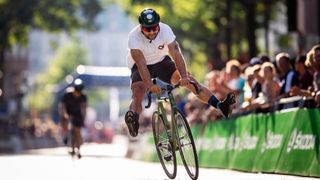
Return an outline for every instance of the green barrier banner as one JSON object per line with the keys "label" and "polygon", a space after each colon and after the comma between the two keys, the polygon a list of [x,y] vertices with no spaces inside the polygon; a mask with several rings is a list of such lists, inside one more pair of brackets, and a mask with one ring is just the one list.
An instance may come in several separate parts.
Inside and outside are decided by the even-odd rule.
{"label": "green barrier banner", "polygon": [[246,171],[250,171],[252,170],[258,145],[260,127],[255,123],[258,123],[255,118],[255,115],[250,115],[248,116],[239,117],[235,122],[235,128],[228,140],[228,145],[227,150],[230,157],[229,168],[234,169]]}
{"label": "green barrier banner", "polygon": [[[254,172],[272,172],[308,176],[320,177],[320,109],[292,109],[286,112],[279,112],[271,114],[252,114],[228,120],[223,120],[216,122],[209,122],[206,126],[198,125],[191,127],[192,131],[197,148],[200,167],[209,167],[226,168]],[[148,139],[148,144],[151,144],[152,139]],[[152,152],[152,160],[156,157]],[[153,146],[153,152],[155,153],[155,149]]]}
{"label": "green barrier banner", "polygon": [[234,123],[236,121],[221,121],[219,122],[208,123],[203,134],[203,136],[200,141],[201,145],[201,149],[197,151],[199,151],[199,162],[200,166],[207,167],[213,167],[226,168],[228,165],[228,160],[227,151],[225,150],[227,146],[228,137],[230,136],[231,129],[233,129]]}
{"label": "green barrier banner", "polygon": [[311,127],[313,132],[316,136],[315,149],[315,156],[313,160],[312,164],[309,170],[309,175],[311,176],[315,176],[320,177],[320,109],[314,109],[307,112],[309,116],[311,119]]}
{"label": "green barrier banner", "polygon": [[286,140],[288,132],[290,131],[293,123],[293,118],[294,120],[296,112],[289,112],[287,113],[281,113],[271,114],[267,116],[263,115],[257,116],[256,120],[261,128],[260,129],[259,139],[260,143],[259,147],[257,149],[257,153],[255,159],[255,163],[253,171],[256,172],[275,172],[278,161],[283,148],[283,145]]}
{"label": "green barrier banner", "polygon": [[315,158],[316,152],[315,146],[316,142],[316,136],[313,131],[311,124],[315,124],[311,121],[315,121],[307,112],[307,110],[297,110],[296,113],[296,117],[292,118],[293,122],[292,126],[287,128],[291,129],[288,133],[288,137],[282,146],[284,147],[280,155],[280,158],[275,172],[286,173],[301,175],[309,175],[309,168],[310,168],[314,158]]}
{"label": "green barrier banner", "polygon": [[221,121],[213,123],[209,123],[206,127],[201,141],[201,145],[199,160],[201,166],[210,167],[228,168],[233,169],[255,172],[276,172],[290,174],[302,175],[319,176],[320,171],[319,140],[318,140],[320,129],[320,115],[319,110],[307,110],[302,109],[298,110],[293,110],[286,112],[279,112],[272,114],[267,114],[249,115],[237,118],[236,120]]}
{"label": "green barrier banner", "polygon": [[201,148],[201,140],[203,128],[204,127],[200,124],[195,124],[197,125],[193,125],[191,128],[192,135],[196,146],[197,152],[199,155],[199,151]]}

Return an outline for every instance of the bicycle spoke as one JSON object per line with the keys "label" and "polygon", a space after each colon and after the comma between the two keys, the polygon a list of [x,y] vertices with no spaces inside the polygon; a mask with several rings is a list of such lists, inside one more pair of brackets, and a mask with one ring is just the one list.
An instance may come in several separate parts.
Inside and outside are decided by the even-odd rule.
{"label": "bicycle spoke", "polygon": [[183,163],[187,171],[189,176],[193,179],[197,179],[198,175],[198,161],[194,142],[192,136],[190,128],[187,123],[186,119],[183,117],[179,111],[176,111],[175,116],[175,117],[177,124],[177,134],[178,138],[179,150]]}
{"label": "bicycle spoke", "polygon": [[171,146],[169,135],[168,137],[168,132],[161,117],[158,113],[154,113],[152,120],[152,125],[154,138],[158,156],[161,164],[164,170],[168,177],[172,179],[175,178],[176,174],[176,160],[175,151],[173,151],[172,144]]}

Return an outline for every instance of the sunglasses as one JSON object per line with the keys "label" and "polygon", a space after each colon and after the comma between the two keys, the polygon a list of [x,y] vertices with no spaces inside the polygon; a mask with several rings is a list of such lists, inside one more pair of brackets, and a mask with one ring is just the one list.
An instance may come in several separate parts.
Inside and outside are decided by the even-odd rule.
{"label": "sunglasses", "polygon": [[155,25],[157,26],[147,27],[142,27],[142,31],[147,32],[151,32],[151,31],[155,32],[159,30],[159,25]]}

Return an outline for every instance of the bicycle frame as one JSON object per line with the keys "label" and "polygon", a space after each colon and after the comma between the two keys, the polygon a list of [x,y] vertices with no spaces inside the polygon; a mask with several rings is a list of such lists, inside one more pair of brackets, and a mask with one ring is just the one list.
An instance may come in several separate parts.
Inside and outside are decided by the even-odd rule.
{"label": "bicycle frame", "polygon": [[[171,131],[171,135],[170,139],[173,145],[173,149],[177,149],[177,135],[175,129],[176,131],[176,122],[175,118],[174,113],[176,110],[176,105],[172,92],[170,91],[172,90],[168,91],[168,96],[163,98],[160,94],[157,94],[157,98],[158,110],[162,116],[165,126]],[[171,115],[171,125],[168,119],[166,110],[164,106],[164,101],[169,101],[170,105]],[[174,134],[172,134],[172,133],[176,133]]]}
{"label": "bicycle frame", "polygon": [[[197,179],[198,175],[198,163],[195,145],[190,128],[186,119],[177,108],[176,104],[172,90],[179,87],[181,85],[172,85],[168,84],[165,88],[160,88],[168,94],[164,96],[162,91],[162,93],[156,94],[157,108],[153,115],[152,120],[152,124],[155,143],[160,161],[165,171],[169,178],[174,179],[176,175],[176,158],[175,151],[179,150],[182,161],[189,175],[193,180]],[[155,124],[160,124],[159,123],[163,125],[166,135],[168,142],[162,143],[162,140],[159,140],[159,127]],[[169,102],[170,106],[171,114],[171,118],[167,117],[168,113],[164,105],[164,102]],[[191,163],[195,167],[190,166],[189,156],[185,156],[185,153],[188,152],[187,148],[191,149],[192,154]],[[148,92],[148,104],[145,108],[149,108],[151,104],[151,92]],[[173,169],[168,168],[173,171],[169,171],[165,161],[169,162],[173,162]],[[199,94],[199,90],[195,82],[190,82],[194,87],[197,95]],[[183,126],[178,126],[178,121]],[[156,80],[154,78],[153,83],[156,84]],[[186,140],[189,143],[185,143]]]}

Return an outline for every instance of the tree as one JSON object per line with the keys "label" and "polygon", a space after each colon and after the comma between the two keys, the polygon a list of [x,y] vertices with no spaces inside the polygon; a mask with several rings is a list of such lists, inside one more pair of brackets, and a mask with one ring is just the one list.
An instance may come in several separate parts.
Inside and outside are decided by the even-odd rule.
{"label": "tree", "polygon": [[[1,14],[0,19],[0,73],[2,77],[0,75],[0,90],[3,90],[4,81],[6,73],[4,69],[5,53],[11,50],[12,45],[16,44],[25,45],[28,41],[28,33],[31,28],[38,28],[55,32],[63,30],[70,32],[78,28],[85,28],[90,30],[94,30],[98,28],[94,23],[94,18],[102,9],[98,0],[22,0],[0,0],[0,10]],[[0,107],[4,102],[3,95],[0,94]]]}
{"label": "tree", "polygon": [[[151,1],[127,0],[120,2],[128,13],[136,18],[143,7],[151,6],[159,11],[162,20],[171,26],[175,33],[187,58],[190,59],[191,68],[196,67],[204,63],[202,58],[206,58],[205,61],[214,65],[214,68],[220,68],[224,65],[224,61],[228,60],[232,58],[237,58],[243,54],[249,52],[250,56],[256,56],[259,52],[256,42],[256,29],[264,27],[268,31],[268,23],[274,11],[277,1],[271,0],[234,0],[236,1],[226,0],[217,1],[211,0],[165,0]],[[203,68],[197,68],[194,73],[199,78],[203,77]],[[264,19],[266,21],[259,21],[259,19]],[[263,18],[260,16],[267,16]]]}

